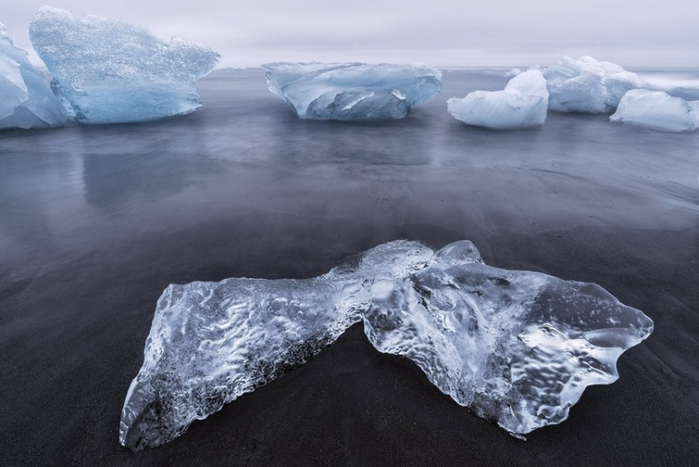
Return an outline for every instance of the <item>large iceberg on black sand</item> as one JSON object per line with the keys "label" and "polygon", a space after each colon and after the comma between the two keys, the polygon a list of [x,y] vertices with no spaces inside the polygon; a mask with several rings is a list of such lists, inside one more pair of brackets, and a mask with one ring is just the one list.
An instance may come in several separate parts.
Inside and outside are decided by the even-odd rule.
{"label": "large iceberg on black sand", "polygon": [[296,63],[280,62],[264,64],[262,68],[266,70],[269,89],[283,99],[294,111],[299,118],[323,120],[375,120],[404,118],[413,106],[428,102],[442,90],[442,75],[440,71],[421,64],[412,65],[348,63]]}
{"label": "large iceberg on black sand", "polygon": [[610,118],[610,122],[629,124],[662,131],[675,132],[695,131],[699,126],[699,100],[687,101],[679,97],[672,96],[665,92],[643,89],[636,89],[626,93],[622,99],[616,112]]}
{"label": "large iceberg on black sand", "polygon": [[125,22],[92,16],[76,17],[66,10],[50,7],[42,7],[30,25],[30,37],[34,47],[54,77],[54,86],[68,104],[71,115],[82,123],[99,124],[149,121],[193,112],[201,105],[195,85],[196,80],[208,74],[220,60],[219,54],[210,49],[175,38],[168,43],[160,40],[143,27]]}
{"label": "large iceberg on black sand", "polygon": [[28,60],[26,52],[15,45],[13,40],[9,35],[4,25],[0,22],[0,129],[15,128],[29,129],[34,128],[41,128],[64,125],[66,118],[66,112],[60,101],[51,89],[47,77],[33,66]]}
{"label": "large iceberg on black sand", "polygon": [[484,264],[475,246],[469,240],[453,243],[436,252],[418,242],[395,241],[372,248],[361,257],[338,266],[323,276],[302,280],[231,279],[169,286],[159,299],[146,347],[143,366],[129,389],[121,416],[120,443],[134,450],[157,446],[180,436],[194,420],[203,419],[237,397],[267,383],[327,347],[354,322],[363,321],[366,336],[379,351],[407,357],[415,362],[438,388],[458,402],[517,436],[563,421],[588,385],[611,383],[617,379],[616,361],[625,350],[639,343],[653,331],[653,322],[639,310],[623,305],[598,285],[564,280],[536,272],[502,270]]}

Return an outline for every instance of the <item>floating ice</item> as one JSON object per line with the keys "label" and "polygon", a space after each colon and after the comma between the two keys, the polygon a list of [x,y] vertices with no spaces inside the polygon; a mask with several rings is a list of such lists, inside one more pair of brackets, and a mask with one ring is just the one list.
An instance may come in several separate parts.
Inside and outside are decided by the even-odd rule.
{"label": "floating ice", "polygon": [[159,300],[145,351],[144,363],[128,391],[121,418],[120,443],[135,450],[162,445],[183,433],[192,421],[204,418],[235,398],[266,383],[330,345],[352,323],[363,320],[367,337],[379,351],[410,357],[439,389],[485,418],[491,419],[513,434],[525,434],[538,427],[563,421],[588,384],[608,384],[617,379],[616,360],[622,352],[646,338],[653,329],[653,322],[640,311],[623,305],[597,285],[567,281],[535,272],[509,271],[486,266],[472,242],[460,241],[449,245],[436,252],[417,242],[395,241],[369,250],[360,259],[337,267],[321,277],[299,280],[228,279],[218,283],[204,282],[169,286]]}
{"label": "floating ice", "polygon": [[299,118],[326,120],[374,120],[404,118],[413,106],[427,102],[440,92],[442,87],[442,73],[425,65],[406,65],[384,64],[372,65],[361,63],[289,63],[281,62],[261,65],[266,70],[269,89],[283,99],[292,108]]}
{"label": "floating ice", "polygon": [[569,57],[564,57],[555,64],[543,70],[543,74],[547,81],[547,86],[549,93],[549,108],[554,111],[571,112],[604,113],[613,112],[626,92],[632,89],[645,87],[646,83],[634,73],[625,70],[620,66],[610,62],[598,61],[591,57],[587,56],[576,60]]}
{"label": "floating ice", "polygon": [[13,128],[40,128],[63,125],[66,120],[66,113],[58,98],[54,95],[45,76],[40,72],[29,62],[25,51],[15,46],[4,25],[0,22],[0,129]]}
{"label": "floating ice", "polygon": [[630,91],[624,95],[616,112],[610,117],[610,121],[618,123],[632,124],[658,130],[674,132],[693,131],[699,128],[699,101],[687,101],[679,97],[674,97],[662,91],[655,91],[639,89]]}
{"label": "floating ice", "polygon": [[54,85],[71,107],[70,111],[81,123],[98,124],[146,121],[190,113],[200,106],[195,81],[209,73],[219,61],[220,56],[212,50],[175,38],[168,43],[161,41],[141,26],[95,16],[75,17],[68,11],[51,7],[42,7],[30,25],[30,37],[35,49],[54,77]]}
{"label": "floating ice", "polygon": [[455,118],[467,124],[501,130],[519,129],[542,126],[546,118],[548,106],[548,94],[545,80],[539,70],[530,70],[519,74],[510,80],[504,90],[495,92],[477,91],[470,93],[464,98],[450,98],[447,103],[449,113]]}

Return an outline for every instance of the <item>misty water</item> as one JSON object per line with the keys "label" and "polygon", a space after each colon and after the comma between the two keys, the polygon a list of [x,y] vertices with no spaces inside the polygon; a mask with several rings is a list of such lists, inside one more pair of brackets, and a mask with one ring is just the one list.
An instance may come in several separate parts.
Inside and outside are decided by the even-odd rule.
{"label": "misty water", "polygon": [[[646,460],[671,446],[665,461],[681,462],[699,453],[696,443],[681,442],[699,429],[698,365],[699,342],[699,133],[672,134],[608,123],[608,116],[549,113],[545,126],[536,130],[497,132],[465,126],[446,113],[446,99],[476,90],[502,90],[505,70],[446,70],[442,93],[404,119],[382,123],[300,121],[282,101],[267,90],[262,70],[221,70],[197,83],[204,106],[191,115],[152,123],[104,126],[73,126],[41,131],[5,131],[0,134],[0,362],[0,436],[4,445],[16,445],[7,465],[50,458],[64,464],[83,459],[155,463],[174,455],[184,463],[220,451],[216,436],[230,439],[230,456],[243,453],[260,461],[271,459],[252,446],[257,413],[238,413],[245,404],[267,405],[274,387],[238,400],[214,419],[195,424],[182,439],[137,458],[118,446],[116,433],[125,393],[140,365],[157,298],[168,284],[232,277],[306,278],[321,274],[345,258],[394,239],[418,240],[435,249],[460,239],[472,239],[489,265],[538,271],[566,279],[599,283],[626,304],[642,310],[656,322],[654,335],[620,359],[620,380],[610,387],[589,389],[564,425],[533,434],[526,448],[494,432],[494,458],[553,462],[590,451],[603,442],[629,448],[618,460]],[[448,445],[478,436],[447,429],[436,411],[427,410],[401,453],[414,461],[427,450],[419,433],[440,429]],[[357,437],[382,414],[357,411],[345,429]],[[298,439],[274,450],[291,454],[313,448]],[[308,388],[324,358],[322,354],[305,368]],[[430,404],[442,404],[441,394],[429,392]],[[699,73],[682,71],[682,79],[698,80]],[[391,428],[375,428],[405,433],[399,419]],[[646,72],[666,80],[672,72]],[[360,369],[370,374],[377,369],[368,363]],[[489,423],[473,417],[473,424],[481,428]],[[235,425],[222,421],[235,411]],[[360,386],[390,400],[390,394]],[[325,462],[343,462],[328,453]]]}

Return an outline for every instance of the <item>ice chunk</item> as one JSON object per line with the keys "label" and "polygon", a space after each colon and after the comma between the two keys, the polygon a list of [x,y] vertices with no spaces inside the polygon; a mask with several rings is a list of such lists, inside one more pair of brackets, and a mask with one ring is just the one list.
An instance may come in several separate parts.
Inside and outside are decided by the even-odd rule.
{"label": "ice chunk", "polygon": [[40,128],[63,125],[66,120],[66,113],[58,98],[54,94],[50,87],[46,76],[35,68],[28,60],[26,52],[15,45],[13,40],[9,35],[4,25],[0,22],[0,129],[13,128]]}
{"label": "ice chunk", "polygon": [[82,123],[97,124],[150,121],[171,116],[190,113],[200,106],[195,81],[209,73],[219,61],[220,56],[212,50],[175,38],[168,43],[161,41],[141,26],[95,16],[75,17],[68,11],[51,7],[42,7],[30,25],[30,37],[35,49],[54,77],[54,86],[70,104],[77,119]]}
{"label": "ice chunk", "polygon": [[629,90],[645,87],[646,83],[634,73],[625,70],[620,66],[606,61],[598,61],[591,57],[587,56],[576,60],[569,57],[564,57],[555,64],[543,70],[543,74],[546,79],[549,93],[549,108],[554,111],[571,112],[604,113],[612,112],[618,105],[623,95]]}
{"label": "ice chunk", "polygon": [[281,62],[262,65],[267,73],[267,82],[270,90],[286,101],[299,118],[326,120],[369,120],[392,119],[405,117],[413,106],[427,102],[440,92],[442,87],[442,75],[440,71],[421,64],[413,65],[380,64],[372,65],[361,63],[289,63]]}
{"label": "ice chunk", "polygon": [[662,91],[655,91],[639,89],[630,91],[624,95],[616,112],[610,117],[610,121],[618,123],[632,124],[658,130],[673,132],[693,131],[699,128],[699,101],[686,101],[679,97],[674,97]]}
{"label": "ice chunk", "polygon": [[587,386],[595,384],[609,384],[617,379],[616,360],[623,351],[645,339],[653,329],[653,322],[639,310],[625,306],[598,285],[563,280],[535,272],[502,270],[483,264],[473,245],[466,241],[436,253],[434,262],[403,280],[385,285],[381,296],[374,296],[372,308],[364,317],[366,334],[379,351],[409,357],[425,372],[431,382],[461,405],[468,406],[481,417],[494,420],[512,434],[522,435],[542,426],[559,423],[567,418],[570,407],[576,403]]}
{"label": "ice chunk", "polygon": [[477,91],[470,93],[464,99],[452,98],[448,100],[448,111],[455,118],[467,124],[501,130],[519,129],[542,126],[546,118],[548,106],[548,94],[545,80],[539,70],[529,70],[519,74],[510,80],[504,90],[495,92]]}
{"label": "ice chunk", "polygon": [[164,444],[180,435],[193,420],[205,418],[239,396],[269,382],[290,368],[299,365],[337,339],[347,327],[361,319],[360,311],[368,309],[371,298],[369,284],[373,281],[408,276],[413,265],[424,263],[432,254],[432,250],[415,242],[396,242],[371,249],[357,264],[345,264],[320,277],[304,280],[229,279],[218,283],[196,282],[185,285],[170,285],[160,297],[146,346],[144,364],[129,390],[122,413],[120,429],[120,443],[135,450]]}
{"label": "ice chunk", "polygon": [[159,300],[146,346],[143,366],[128,391],[121,418],[120,443],[135,450],[160,445],[180,435],[192,421],[204,418],[244,393],[249,392],[309,358],[334,341],[352,323],[363,320],[367,337],[378,350],[408,357],[414,361],[440,390],[514,434],[523,434],[541,426],[562,421],[588,384],[609,384],[617,378],[615,362],[622,352],[650,335],[654,323],[640,311],[625,306],[597,285],[565,281],[539,273],[504,270],[486,266],[472,242],[462,241],[451,244],[436,252],[417,242],[397,241],[379,246],[315,279],[289,280],[228,279],[218,283],[204,282],[169,286]]}

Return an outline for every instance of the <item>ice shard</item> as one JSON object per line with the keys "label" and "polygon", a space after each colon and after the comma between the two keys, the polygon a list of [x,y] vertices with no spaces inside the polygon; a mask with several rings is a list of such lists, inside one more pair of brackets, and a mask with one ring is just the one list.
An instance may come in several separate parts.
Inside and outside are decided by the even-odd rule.
{"label": "ice shard", "polygon": [[630,91],[624,95],[617,110],[610,118],[610,122],[629,124],[662,131],[675,132],[695,131],[699,126],[699,100],[693,101],[687,101],[679,97],[672,96],[665,92],[641,89]]}
{"label": "ice shard", "polygon": [[610,62],[600,61],[588,56],[582,57],[576,60],[566,56],[553,65],[543,70],[543,74],[546,79],[549,93],[549,108],[555,111],[566,112],[609,113],[614,111],[625,93],[630,90],[645,87],[646,83],[637,75],[624,69],[620,66]]}
{"label": "ice shard", "polygon": [[608,384],[617,379],[616,360],[622,352],[646,338],[653,329],[653,322],[639,310],[625,306],[597,285],[563,280],[540,273],[503,270],[485,265],[472,242],[455,242],[436,252],[417,242],[397,241],[377,246],[358,259],[339,266],[322,276],[303,280],[228,279],[218,283],[204,282],[169,286],[159,300],[146,348],[143,366],[130,386],[121,416],[120,443],[134,450],[160,445],[182,434],[193,420],[202,419],[244,393],[252,391],[330,345],[351,324],[362,320],[368,340],[380,351],[404,356],[414,361],[440,390],[516,435],[525,434],[538,427],[563,421],[588,384]]}
{"label": "ice shard", "polygon": [[543,126],[546,118],[548,106],[548,92],[546,86],[546,81],[539,70],[529,70],[519,74],[510,80],[503,91],[488,92],[484,91],[476,91],[469,94],[464,98],[450,98],[447,103],[449,113],[455,118],[467,124],[501,130],[511,130]]}
{"label": "ice shard", "polygon": [[421,64],[413,65],[346,63],[295,63],[279,62],[262,65],[267,73],[267,82],[270,90],[284,100],[294,111],[299,118],[325,120],[375,120],[404,118],[413,106],[427,102],[442,90],[442,75],[440,71]]}
{"label": "ice shard", "polygon": [[220,60],[219,53],[175,37],[168,43],[160,40],[143,27],[125,22],[92,16],[76,17],[66,10],[50,7],[41,7],[30,26],[30,36],[32,43],[54,78],[54,86],[68,104],[70,113],[83,124],[101,124],[149,121],[193,112],[201,105],[195,85],[196,80],[208,74]]}
{"label": "ice shard", "polygon": [[66,118],[66,112],[58,99],[51,89],[47,77],[33,66],[29,61],[25,51],[17,47],[2,23],[0,23],[0,129],[15,128],[29,129],[34,128],[41,128],[64,125]]}

